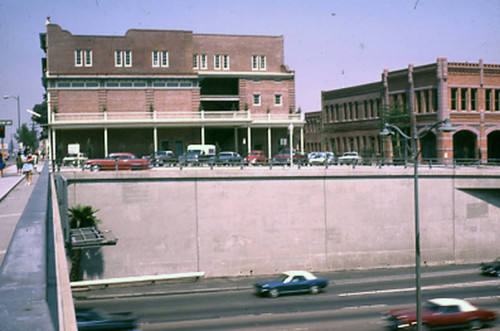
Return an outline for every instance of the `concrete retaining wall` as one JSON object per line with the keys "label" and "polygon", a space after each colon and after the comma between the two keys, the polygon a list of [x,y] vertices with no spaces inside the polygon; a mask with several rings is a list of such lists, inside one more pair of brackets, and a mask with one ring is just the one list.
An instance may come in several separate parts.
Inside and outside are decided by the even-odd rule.
{"label": "concrete retaining wall", "polygon": [[[62,173],[68,180],[69,205],[87,204],[99,209],[98,216],[102,221],[99,228],[111,230],[119,239],[117,246],[87,250],[83,265],[84,279],[123,277],[197,271],[203,271],[209,276],[268,274],[290,269],[305,269],[318,271],[409,265],[414,264],[414,223],[413,168],[365,168],[333,167],[328,169],[231,169],[197,170],[193,169],[133,172]],[[500,254],[498,239],[500,235],[500,171],[492,169],[433,169],[420,169],[420,220],[422,263],[432,264],[477,262],[494,258]]]}

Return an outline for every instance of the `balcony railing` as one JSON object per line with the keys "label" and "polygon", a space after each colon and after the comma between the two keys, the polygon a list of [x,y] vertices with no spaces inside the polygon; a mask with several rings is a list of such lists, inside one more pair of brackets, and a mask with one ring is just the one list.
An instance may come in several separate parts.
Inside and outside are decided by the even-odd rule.
{"label": "balcony railing", "polygon": [[53,113],[50,124],[54,125],[61,124],[95,124],[118,123],[138,123],[163,124],[184,122],[189,123],[208,123],[229,122],[239,124],[247,124],[252,123],[267,124],[305,124],[304,118],[302,114],[270,114],[252,113],[249,111],[208,111],[186,112],[175,112],[150,111],[146,112],[110,112],[88,113]]}

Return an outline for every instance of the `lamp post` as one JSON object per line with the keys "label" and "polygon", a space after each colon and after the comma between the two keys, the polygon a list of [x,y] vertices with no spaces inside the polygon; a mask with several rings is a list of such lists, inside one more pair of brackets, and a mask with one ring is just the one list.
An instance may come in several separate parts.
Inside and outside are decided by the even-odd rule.
{"label": "lamp post", "polygon": [[5,99],[10,99],[8,98],[16,99],[17,104],[18,120],[18,128],[19,130],[21,126],[20,113],[20,96],[5,95],[4,98]]}
{"label": "lamp post", "polygon": [[395,133],[390,129],[396,130],[402,137],[408,141],[412,141],[412,156],[414,164],[414,216],[415,238],[415,274],[416,296],[417,329],[417,331],[422,331],[421,296],[421,282],[420,259],[420,228],[419,221],[418,174],[418,158],[419,154],[418,147],[418,141],[427,135],[433,129],[442,124],[444,124],[437,130],[444,132],[452,132],[456,130],[455,128],[451,126],[449,118],[444,120],[440,121],[433,124],[423,135],[419,136],[417,133],[416,120],[413,121],[413,134],[411,137],[407,135],[397,126],[386,123],[385,122],[383,131],[378,134],[381,136],[387,136]]}

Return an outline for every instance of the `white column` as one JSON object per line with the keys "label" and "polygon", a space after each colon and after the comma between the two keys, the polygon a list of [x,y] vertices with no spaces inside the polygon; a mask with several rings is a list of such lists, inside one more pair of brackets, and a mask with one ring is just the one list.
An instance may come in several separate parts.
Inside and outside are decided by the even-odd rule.
{"label": "white column", "polygon": [[304,152],[304,129],[302,126],[300,129],[300,140],[301,138],[300,146],[301,152]]}
{"label": "white column", "polygon": [[108,129],[106,128],[104,128],[104,156],[107,157],[108,155]]}
{"label": "white column", "polygon": [[249,125],[247,128],[247,153],[250,154],[251,150],[252,143],[251,138],[251,128]]}
{"label": "white column", "polygon": [[272,141],[271,137],[272,139],[271,132],[271,127],[268,127],[268,159],[271,159],[272,157]]}
{"label": "white column", "polygon": [[201,144],[204,145],[205,143],[205,128],[203,124],[201,127]]}
{"label": "white column", "polygon": [[157,152],[158,150],[158,140],[157,129],[155,126],[153,129],[153,140],[154,148],[154,152]]}
{"label": "white column", "polygon": [[293,139],[294,127],[292,123],[291,123],[288,128],[289,130],[290,149],[290,166],[293,166]]}
{"label": "white column", "polygon": [[54,129],[52,129],[52,139],[51,143],[52,155],[53,156],[52,160],[55,161],[56,161],[57,156],[56,153],[56,130]]}

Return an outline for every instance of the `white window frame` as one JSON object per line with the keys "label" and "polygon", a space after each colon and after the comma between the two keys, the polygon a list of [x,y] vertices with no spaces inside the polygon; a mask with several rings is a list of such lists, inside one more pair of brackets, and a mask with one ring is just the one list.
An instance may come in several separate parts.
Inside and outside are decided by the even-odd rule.
{"label": "white window frame", "polygon": [[261,106],[261,95],[259,94],[254,94],[253,97],[253,105],[256,106]]}
{"label": "white window frame", "polygon": [[275,94],[275,106],[282,106],[282,102],[283,98],[282,94]]}
{"label": "white window frame", "polygon": [[230,56],[226,54],[222,56],[222,66],[223,70],[229,70],[230,68]]}
{"label": "white window frame", "polygon": [[130,50],[124,50],[123,53],[124,66],[127,67],[132,67],[133,60],[132,59],[132,51]]}
{"label": "white window frame", "polygon": [[197,54],[193,54],[193,69],[199,69],[199,55]]}
{"label": "white window frame", "polygon": [[259,66],[260,70],[266,70],[267,68],[267,59],[265,55],[261,55],[259,59]]}
{"label": "white window frame", "polygon": [[93,63],[92,56],[92,50],[84,50],[84,65],[87,67],[92,67],[92,61]]}
{"label": "white window frame", "polygon": [[75,65],[76,67],[80,67],[83,66],[83,51],[78,49],[76,50],[75,51]]}
{"label": "white window frame", "polygon": [[115,67],[122,67],[123,65],[123,52],[118,50],[117,50],[114,52],[115,56]]}
{"label": "white window frame", "polygon": [[155,68],[160,66],[160,64],[159,51],[152,51],[152,67],[156,67]]}
{"label": "white window frame", "polygon": [[215,54],[214,57],[214,69],[216,70],[220,70],[221,68],[221,55],[219,54]]}
{"label": "white window frame", "polygon": [[259,57],[256,55],[252,55],[251,63],[252,65],[252,70],[258,70],[259,68]]}
{"label": "white window frame", "polygon": [[161,67],[168,67],[169,65],[168,51],[161,51]]}
{"label": "white window frame", "polygon": [[201,54],[200,59],[201,69],[207,69],[207,55],[205,54]]}

